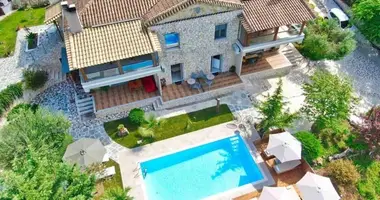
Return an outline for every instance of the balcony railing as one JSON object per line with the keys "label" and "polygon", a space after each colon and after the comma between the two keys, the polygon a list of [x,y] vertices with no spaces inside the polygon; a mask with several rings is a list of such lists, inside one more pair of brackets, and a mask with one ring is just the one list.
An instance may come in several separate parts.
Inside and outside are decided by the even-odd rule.
{"label": "balcony railing", "polygon": [[80,76],[81,80],[82,86],[87,93],[92,89],[113,85],[144,77],[156,74],[162,71],[161,66],[153,66],[153,62],[150,60],[145,61],[133,64],[125,65],[121,67],[123,72],[122,75],[119,71],[119,68],[114,68],[107,70],[91,73],[86,74],[88,80],[84,80],[83,75]]}

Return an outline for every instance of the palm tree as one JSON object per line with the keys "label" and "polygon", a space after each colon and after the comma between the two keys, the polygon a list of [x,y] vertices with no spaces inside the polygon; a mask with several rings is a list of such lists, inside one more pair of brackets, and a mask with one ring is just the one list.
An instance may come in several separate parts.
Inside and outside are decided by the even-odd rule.
{"label": "palm tree", "polygon": [[104,197],[103,195],[102,200],[133,200],[133,197],[129,196],[128,193],[130,190],[130,188],[129,187],[124,189],[120,187],[113,187],[115,188],[111,188],[106,191]]}

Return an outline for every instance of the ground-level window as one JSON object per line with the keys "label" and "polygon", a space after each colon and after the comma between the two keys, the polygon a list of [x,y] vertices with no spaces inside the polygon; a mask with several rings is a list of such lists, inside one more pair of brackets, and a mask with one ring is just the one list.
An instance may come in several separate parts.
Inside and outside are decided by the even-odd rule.
{"label": "ground-level window", "polygon": [[215,39],[219,39],[227,37],[226,36],[227,28],[227,24],[223,24],[215,26]]}
{"label": "ground-level window", "polygon": [[214,55],[216,56],[212,56],[211,61],[211,73],[218,73],[222,71],[222,55]]}
{"label": "ground-level window", "polygon": [[182,68],[182,64],[176,64],[171,66],[171,72],[172,82],[174,83],[181,82],[183,81]]}
{"label": "ground-level window", "polygon": [[179,34],[177,33],[169,33],[164,35],[165,39],[165,46],[166,48],[170,48],[179,47],[179,41],[180,43]]}

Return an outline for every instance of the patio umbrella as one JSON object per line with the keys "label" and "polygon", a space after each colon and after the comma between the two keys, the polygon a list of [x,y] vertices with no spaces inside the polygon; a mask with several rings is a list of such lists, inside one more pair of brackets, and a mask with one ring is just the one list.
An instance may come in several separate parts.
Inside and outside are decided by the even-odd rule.
{"label": "patio umbrella", "polygon": [[303,200],[338,200],[341,198],[340,197],[336,191],[330,179],[310,172],[307,172],[305,176],[299,181],[298,181],[296,185],[300,192]]}
{"label": "patio umbrella", "polygon": [[282,133],[269,135],[269,142],[266,150],[268,154],[273,155],[279,160],[282,162],[285,162],[295,160],[300,160],[301,158],[301,149],[302,151],[301,143],[293,136],[288,132],[284,132]]}
{"label": "patio umbrella", "polygon": [[259,198],[259,200],[300,200],[300,199],[297,193],[293,187],[291,186],[289,187],[264,187]]}
{"label": "patio umbrella", "polygon": [[63,160],[73,164],[77,164],[80,166],[88,166],[94,163],[101,163],[106,152],[106,150],[99,140],[97,139],[85,138],[83,138],[69,145],[68,146],[65,153],[63,157]]}

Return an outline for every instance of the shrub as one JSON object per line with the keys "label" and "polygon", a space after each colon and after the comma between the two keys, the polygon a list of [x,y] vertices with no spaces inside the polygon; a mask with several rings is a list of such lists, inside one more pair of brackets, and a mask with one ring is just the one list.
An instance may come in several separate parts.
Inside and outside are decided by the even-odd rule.
{"label": "shrub", "polygon": [[106,190],[105,194],[102,198],[102,200],[130,200],[134,199],[132,197],[128,195],[130,188],[126,188],[124,189],[120,187],[114,187],[107,190]]}
{"label": "shrub", "polygon": [[373,162],[367,169],[364,176],[364,180],[360,181],[358,185],[358,189],[361,196],[368,200],[376,200],[380,198],[380,162]]}
{"label": "shrub", "polygon": [[45,71],[40,70],[36,71],[26,70],[23,72],[23,76],[25,83],[25,88],[27,89],[36,90],[44,86],[48,79],[48,73]]}
{"label": "shrub", "polygon": [[318,139],[313,133],[305,131],[301,131],[297,133],[296,132],[295,136],[302,144],[302,154],[305,160],[310,163],[315,159],[321,156],[323,152],[323,149],[321,143]]}
{"label": "shrub", "polygon": [[13,84],[8,86],[7,88],[0,92],[0,115],[1,115],[13,104],[14,100],[15,100],[23,96],[23,94],[22,83],[16,83],[18,84]]}
{"label": "shrub", "polygon": [[139,127],[137,131],[140,137],[145,138],[152,138],[154,137],[154,133],[152,129],[145,128],[143,127]]}
{"label": "shrub", "polygon": [[10,121],[14,119],[21,113],[25,112],[27,110],[31,110],[34,114],[39,107],[37,104],[33,104],[21,103],[12,108],[12,109],[7,115],[7,120]]}
{"label": "shrub", "polygon": [[130,122],[135,125],[139,125],[138,126],[142,124],[145,120],[145,113],[142,109],[138,108],[135,108],[131,110],[128,116]]}
{"label": "shrub", "polygon": [[319,134],[318,135],[322,143],[325,147],[330,147],[332,146],[337,147],[340,149],[346,149],[347,147],[346,141],[348,140],[351,133],[350,132],[350,126],[347,121],[335,121],[330,124],[329,123],[329,127],[319,130]]}
{"label": "shrub", "polygon": [[341,159],[332,162],[328,164],[326,168],[328,175],[334,179],[338,184],[345,185],[356,185],[360,178],[360,175],[352,161],[343,159]]}

